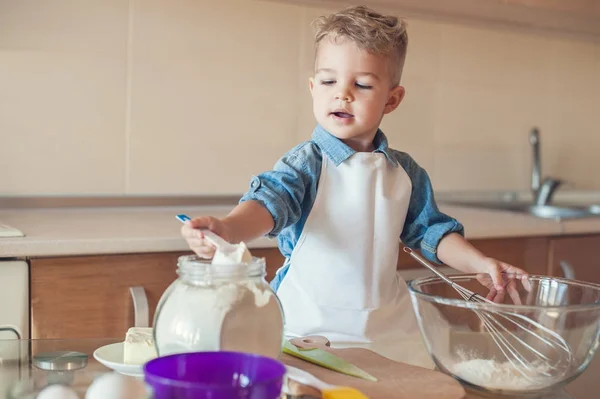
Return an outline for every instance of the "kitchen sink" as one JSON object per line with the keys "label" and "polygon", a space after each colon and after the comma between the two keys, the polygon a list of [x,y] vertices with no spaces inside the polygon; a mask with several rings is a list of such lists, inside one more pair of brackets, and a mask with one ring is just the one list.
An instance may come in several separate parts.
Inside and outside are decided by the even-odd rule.
{"label": "kitchen sink", "polygon": [[530,215],[541,218],[554,220],[571,219],[582,219],[600,217],[600,190],[572,190],[559,189],[559,187],[572,186],[569,182],[562,179],[550,176],[543,177],[541,169],[540,130],[536,126],[530,131],[529,139],[533,153],[531,175],[531,189],[526,192],[519,191],[497,192],[490,191],[486,192],[455,192],[435,193],[439,204],[445,204],[475,208],[509,211]]}
{"label": "kitchen sink", "polygon": [[595,217],[600,217],[600,205],[594,205],[586,207],[567,207],[548,205],[534,205],[529,207],[529,213],[542,218],[561,219]]}
{"label": "kitchen sink", "polygon": [[459,206],[516,212],[541,218],[554,220],[571,219],[582,219],[600,217],[600,190],[585,190],[559,189],[559,187],[573,186],[568,181],[555,177],[542,175],[541,164],[540,129],[534,126],[528,135],[532,150],[531,189],[526,192],[521,191],[487,192],[454,192],[436,193],[436,197],[439,203]]}
{"label": "kitchen sink", "polygon": [[596,217],[600,217],[600,205],[584,206],[533,205],[529,203],[486,202],[457,202],[455,203],[446,201],[445,203],[456,205],[473,207],[478,208],[502,210],[529,214],[540,218],[551,219],[572,219]]}
{"label": "kitchen sink", "polygon": [[583,196],[578,197],[573,195],[570,197],[556,198],[551,205],[536,205],[533,200],[525,195],[521,195],[514,193],[497,193],[494,195],[486,194],[478,195],[473,193],[466,195],[456,193],[453,195],[441,195],[438,199],[440,204],[505,211],[509,211],[519,213],[526,214],[545,219],[551,219],[555,220],[568,219],[600,218],[600,200],[598,197],[592,198],[587,198]]}

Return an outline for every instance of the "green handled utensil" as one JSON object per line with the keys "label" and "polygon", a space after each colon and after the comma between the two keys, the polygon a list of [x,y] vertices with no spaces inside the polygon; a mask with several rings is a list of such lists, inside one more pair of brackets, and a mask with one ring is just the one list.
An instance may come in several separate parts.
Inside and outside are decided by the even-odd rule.
{"label": "green handled utensil", "polygon": [[[319,345],[325,346],[329,344],[326,338],[317,336],[303,338],[301,342],[306,345],[301,345],[297,346],[287,340],[284,341],[283,352],[287,354],[326,368],[341,373],[370,381],[379,381],[375,377],[363,370],[341,358],[323,349],[319,348]],[[292,341],[297,342],[297,340]]]}

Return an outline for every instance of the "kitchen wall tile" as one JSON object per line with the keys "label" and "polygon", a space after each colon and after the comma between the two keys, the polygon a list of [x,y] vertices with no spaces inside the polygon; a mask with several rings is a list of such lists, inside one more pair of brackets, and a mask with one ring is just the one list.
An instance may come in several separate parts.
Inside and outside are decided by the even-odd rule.
{"label": "kitchen wall tile", "polygon": [[[250,175],[272,167],[275,161],[296,143],[309,139],[315,124],[307,81],[313,70],[313,33],[310,21],[337,8],[254,0],[179,0],[168,2],[156,0],[90,0],[83,3],[66,1],[0,0],[0,194],[24,195],[63,194],[239,194],[246,189]],[[429,173],[437,190],[528,189],[530,182],[531,152],[527,134],[533,126],[540,126],[542,137],[542,173],[569,180],[575,187],[600,189],[600,179],[593,173],[599,166],[600,45],[502,29],[444,23],[409,18],[409,52],[402,82],[408,91],[404,104],[385,118],[382,126],[394,148],[410,153]]]}
{"label": "kitchen wall tile", "polygon": [[16,195],[83,194],[123,193],[125,164],[124,149],[127,28],[129,3],[116,0],[81,2],[58,0],[50,2],[0,0],[0,193]]}
{"label": "kitchen wall tile", "polygon": [[104,53],[109,53],[121,57],[126,47],[126,37],[128,26],[128,15],[129,1],[117,0],[87,1],[57,0],[48,1],[26,0],[0,0],[0,49],[9,50],[34,51],[58,51]]}
{"label": "kitchen wall tile", "polygon": [[0,50],[0,77],[9,77],[0,79],[0,194],[24,195],[77,194],[99,194],[122,193],[124,184],[125,70],[124,60],[103,58],[89,55],[60,52],[14,51]]}
{"label": "kitchen wall tile", "polygon": [[600,176],[598,172],[600,144],[600,90],[594,93],[578,94],[576,98],[563,95],[556,95],[549,98],[553,110],[550,124],[546,132],[542,136],[542,152],[544,156],[542,170],[544,174],[558,177],[567,181],[572,186],[578,188],[600,188]]}
{"label": "kitchen wall tile", "polygon": [[237,1],[221,2],[192,0],[168,2],[146,1],[136,3],[134,16],[130,146],[130,163],[128,193],[238,193],[246,190],[250,175],[272,167],[276,160],[295,144],[298,101],[298,57],[301,16],[297,7],[272,3]]}
{"label": "kitchen wall tile", "polygon": [[580,95],[591,95],[600,92],[600,44],[565,40],[556,40],[552,44],[550,53],[552,58],[549,64],[550,75],[548,84],[552,89],[552,94],[563,96],[579,103],[581,102]]}
{"label": "kitchen wall tile", "polygon": [[454,25],[442,25],[442,36],[440,48],[441,52],[439,70],[441,80],[445,82],[456,82],[490,86],[532,89],[540,91],[546,90],[547,79],[549,72],[550,51],[553,41],[548,38],[531,34],[522,34],[500,29],[485,29],[473,27]]}
{"label": "kitchen wall tile", "polygon": [[551,122],[544,138],[546,142],[543,151],[543,161],[542,170],[546,174],[566,180],[570,186],[582,189],[600,187],[600,178],[596,173],[599,163],[597,154],[600,147],[600,72],[600,45],[563,40],[557,40],[553,47],[551,69],[551,78],[552,94],[548,99],[551,110]]}
{"label": "kitchen wall tile", "polygon": [[512,88],[487,86],[464,83],[457,83],[441,82],[437,88],[434,120],[435,124],[435,132],[434,141],[436,145],[451,145],[458,142],[464,142],[471,146],[497,145],[504,146],[513,146],[527,142],[528,133],[533,126],[547,126],[550,111],[545,96],[536,91],[531,91],[524,88],[518,91]]}
{"label": "kitchen wall tile", "polygon": [[383,122],[381,127],[388,137],[391,146],[399,150],[403,150],[406,146],[430,146],[433,142],[434,138],[435,116],[434,110],[435,102],[435,84],[421,79],[413,78],[415,79],[406,79],[405,83],[406,93],[405,98],[396,110],[384,116]]}
{"label": "kitchen wall tile", "polygon": [[416,20],[406,20],[408,36],[408,47],[403,76],[402,84],[415,79],[428,81],[430,83],[436,82],[438,78],[440,63],[442,32],[442,25],[433,22],[414,19]]}
{"label": "kitchen wall tile", "polygon": [[315,126],[316,122],[313,111],[313,104],[309,89],[309,78],[314,75],[314,58],[315,54],[313,21],[320,16],[328,14],[336,10],[333,8],[311,7],[303,7],[299,13],[301,15],[299,43],[298,106],[298,110],[296,140],[298,142],[309,140]]}
{"label": "kitchen wall tile", "polygon": [[530,167],[529,158],[522,147],[502,146],[493,145],[483,146],[475,146],[466,144],[460,145],[435,146],[434,151],[434,173],[432,179],[436,191],[452,190],[509,190],[517,188],[524,189],[528,187],[530,179]]}

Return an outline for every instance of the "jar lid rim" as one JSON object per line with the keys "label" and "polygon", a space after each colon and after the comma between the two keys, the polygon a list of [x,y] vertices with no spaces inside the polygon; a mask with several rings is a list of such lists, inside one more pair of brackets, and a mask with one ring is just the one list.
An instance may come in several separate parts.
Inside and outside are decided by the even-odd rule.
{"label": "jar lid rim", "polygon": [[206,279],[207,277],[224,278],[236,276],[239,277],[256,277],[264,275],[266,268],[265,258],[261,257],[253,257],[251,262],[244,262],[236,264],[228,264],[224,265],[218,264],[212,264],[212,260],[203,258],[196,255],[183,255],[178,258],[178,270],[179,274],[185,276],[193,278],[201,278]]}

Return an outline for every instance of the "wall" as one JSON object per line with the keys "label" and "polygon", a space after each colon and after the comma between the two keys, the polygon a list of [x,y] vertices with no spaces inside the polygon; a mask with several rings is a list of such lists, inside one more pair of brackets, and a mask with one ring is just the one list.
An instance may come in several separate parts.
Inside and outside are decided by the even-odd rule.
{"label": "wall", "polygon": [[[0,0],[0,195],[235,194],[245,191],[250,175],[271,167],[278,157],[301,140],[309,138],[314,124],[307,84],[312,64],[311,19],[330,10],[255,0],[212,0],[142,1],[108,0],[70,1]],[[526,189],[529,183],[530,153],[527,134],[534,124],[542,128],[543,172],[567,179],[577,188],[600,188],[600,180],[594,172],[600,168],[600,45],[500,29],[451,24],[429,20],[409,19],[410,47],[403,81],[408,95],[399,110],[384,120],[383,127],[394,147],[409,152],[429,171],[437,190]]]}

